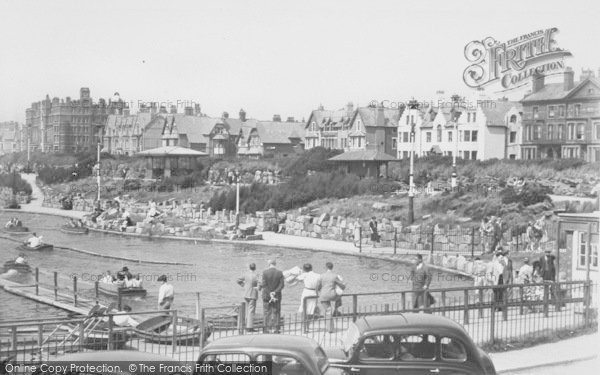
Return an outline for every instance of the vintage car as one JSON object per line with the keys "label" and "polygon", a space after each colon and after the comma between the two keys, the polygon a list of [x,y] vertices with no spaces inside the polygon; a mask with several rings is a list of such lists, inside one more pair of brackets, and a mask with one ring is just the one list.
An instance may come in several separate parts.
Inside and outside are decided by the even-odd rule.
{"label": "vintage car", "polygon": [[496,375],[495,368],[490,358],[484,351],[477,347],[462,326],[449,318],[427,314],[403,314],[401,315],[375,316],[362,317],[349,325],[342,349],[327,350],[330,366],[342,369],[345,374],[363,375],[368,374],[378,375],[395,374],[452,374],[475,375]]}
{"label": "vintage car", "polygon": [[209,344],[203,349],[195,366],[196,374],[210,374],[203,367],[213,366],[216,375],[224,372],[213,364],[217,363],[228,364],[234,363],[238,364],[245,363],[257,366],[268,363],[271,367],[270,374],[275,375],[343,375],[343,370],[331,368],[324,350],[314,341],[306,337],[289,335],[273,334],[260,334],[229,337],[217,340]]}

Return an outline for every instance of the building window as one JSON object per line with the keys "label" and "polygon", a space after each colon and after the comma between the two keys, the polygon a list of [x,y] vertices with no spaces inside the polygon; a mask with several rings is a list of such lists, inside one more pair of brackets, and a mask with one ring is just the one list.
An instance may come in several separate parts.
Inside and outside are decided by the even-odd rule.
{"label": "building window", "polygon": [[431,132],[426,132],[426,142],[429,143],[431,142],[432,136]]}
{"label": "building window", "polygon": [[[452,142],[453,138],[452,135],[452,131],[448,131],[448,142]],[[600,129],[600,124],[598,125],[599,127]]]}
{"label": "building window", "polygon": [[440,143],[442,142],[442,130],[440,125],[438,125],[437,130],[437,142]]}
{"label": "building window", "polygon": [[476,113],[473,113],[472,116],[472,122],[476,122]]}
{"label": "building window", "polygon": [[316,131],[316,122],[313,121],[311,124],[311,131],[314,131],[312,132]]}
{"label": "building window", "polygon": [[409,152],[407,151],[403,151],[403,158],[405,159],[409,158]]}
{"label": "building window", "polygon": [[533,107],[533,118],[536,119],[539,117],[538,108],[539,107]]}
{"label": "building window", "polygon": [[409,142],[409,132],[403,132],[403,142],[405,143]]}
{"label": "building window", "polygon": [[567,126],[568,132],[567,136],[569,141],[575,139],[575,124],[571,123],[570,122]]}
{"label": "building window", "polygon": [[574,107],[574,117],[578,117],[580,116],[581,108],[581,104],[575,104]]}
{"label": "building window", "polygon": [[467,122],[471,122],[471,113],[467,113]]}
{"label": "building window", "polygon": [[578,125],[577,123],[576,134],[576,139],[579,140],[583,140],[584,138],[584,134],[585,128],[584,124],[580,123]]}
{"label": "building window", "polygon": [[516,141],[516,131],[511,131],[509,137],[509,142],[511,143],[515,143]]}
{"label": "building window", "polygon": [[555,116],[555,106],[548,106],[548,118],[554,118]]}
{"label": "building window", "polygon": [[554,139],[554,125],[550,124],[548,127],[547,139],[550,140]]}
{"label": "building window", "polygon": [[452,151],[448,151],[447,154],[447,156],[452,157],[453,156],[453,152]]}
{"label": "building window", "polygon": [[565,117],[565,106],[563,105],[561,105],[557,108],[559,108],[559,117]]}
{"label": "building window", "polygon": [[558,124],[557,127],[557,139],[560,140],[564,139],[564,124]]}
{"label": "building window", "polygon": [[594,123],[595,137],[598,141],[600,138],[600,123]]}
{"label": "building window", "polygon": [[538,124],[534,126],[534,140],[538,140],[541,139],[541,125]]}
{"label": "building window", "polygon": [[510,123],[516,123],[517,119],[517,116],[513,114],[514,115],[511,115],[510,119]]}
{"label": "building window", "polygon": [[470,142],[471,138],[471,136],[470,138],[471,132],[469,130],[465,130],[464,133],[464,142]]}
{"label": "building window", "polygon": [[477,151],[472,151],[471,154],[471,159],[473,160],[477,160]]}
{"label": "building window", "polygon": [[585,268],[587,263],[587,234],[586,232],[582,232],[580,233],[579,234],[579,249],[578,266],[582,268]]}
{"label": "building window", "polygon": [[472,131],[471,134],[471,141],[473,142],[477,142],[478,135],[478,131]]}
{"label": "building window", "polygon": [[414,117],[414,115],[409,116],[411,117],[411,124],[415,124]]}
{"label": "building window", "polygon": [[410,117],[407,113],[406,118],[406,125],[409,125]]}
{"label": "building window", "polygon": [[393,138],[392,139],[392,149],[397,149],[397,138],[395,137]]}

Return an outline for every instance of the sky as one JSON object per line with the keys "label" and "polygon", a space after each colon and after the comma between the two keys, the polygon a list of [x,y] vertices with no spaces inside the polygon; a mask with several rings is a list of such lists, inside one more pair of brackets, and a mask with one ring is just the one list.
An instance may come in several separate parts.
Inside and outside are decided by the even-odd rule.
{"label": "sky", "polygon": [[26,108],[47,96],[78,99],[80,87],[90,87],[92,98],[110,98],[116,92],[134,107],[141,102],[166,102],[181,106],[185,103],[199,103],[204,113],[218,117],[225,110],[235,118],[242,107],[250,118],[268,120],[275,114],[302,119],[321,104],[328,109],[340,109],[348,102],[364,106],[375,100],[391,103],[431,97],[440,89],[447,94],[474,95],[461,79],[464,69],[469,65],[464,56],[465,44],[491,36],[502,42],[539,29],[558,27],[557,43],[574,54],[567,62],[579,76],[581,68],[600,69],[599,29],[600,1],[474,1],[422,0],[418,1],[354,0],[314,0],[126,1],[18,1],[0,0],[0,121],[24,121]]}

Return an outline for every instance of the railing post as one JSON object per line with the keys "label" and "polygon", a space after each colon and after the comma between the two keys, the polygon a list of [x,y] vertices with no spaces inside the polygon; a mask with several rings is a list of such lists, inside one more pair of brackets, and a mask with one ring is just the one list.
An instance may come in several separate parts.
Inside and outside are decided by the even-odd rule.
{"label": "railing post", "polygon": [[495,320],[496,302],[495,298],[492,298],[491,308],[490,321],[490,343],[493,344],[495,343]]}
{"label": "railing post", "polygon": [[397,251],[397,229],[398,228],[394,227],[394,255],[396,255]]}
{"label": "railing post", "polygon": [[17,360],[17,355],[18,351],[17,344],[18,344],[17,339],[18,339],[17,334],[17,327],[13,325],[11,334],[12,338],[12,349],[13,355],[15,360]]}
{"label": "railing post", "polygon": [[586,329],[589,325],[590,315],[590,309],[591,281],[586,281],[584,285],[584,298],[583,302],[584,312],[584,319]]}
{"label": "railing post", "polygon": [[238,333],[241,335],[245,334],[244,333],[245,324],[246,316],[246,303],[245,301],[240,303],[238,317]]}
{"label": "railing post", "polygon": [[171,325],[173,333],[172,334],[172,355],[174,356],[177,350],[177,323],[177,319],[178,313],[177,315],[177,310],[173,310],[172,317],[172,321]]}
{"label": "railing post", "polygon": [[469,291],[470,290],[466,289],[464,291],[464,307],[463,320],[465,325],[469,324]]}
{"label": "railing post", "polygon": [[58,298],[58,275],[56,271],[55,270],[53,275],[54,283],[54,299],[57,300]]}
{"label": "railing post", "polygon": [[99,281],[95,281],[95,296],[96,304],[98,304],[99,300]]}
{"label": "railing post", "polygon": [[524,297],[524,289],[522,285],[519,286],[520,302],[519,311],[519,315],[523,315],[524,306],[525,302]]}
{"label": "railing post", "polygon": [[36,295],[39,295],[39,269],[37,266],[35,269],[35,291]]}
{"label": "railing post", "polygon": [[301,324],[302,332],[304,333],[308,333],[308,329],[307,312],[307,302],[305,297],[303,300],[302,298],[302,307]]}
{"label": "railing post", "polygon": [[429,259],[433,259],[434,248],[435,234],[435,227],[436,226],[432,227],[431,236],[431,251],[430,249],[431,258]]}
{"label": "railing post", "polygon": [[358,299],[358,295],[354,294],[353,296],[352,294],[352,302],[353,300],[352,311],[353,321],[354,323],[357,319],[357,313],[358,305],[357,307]]}
{"label": "railing post", "polygon": [[549,304],[549,295],[548,297],[549,291],[549,287],[548,283],[544,283],[544,287],[543,304],[543,311],[544,317],[548,317],[549,309],[548,302]]}
{"label": "railing post", "polygon": [[471,258],[474,258],[475,242],[475,227],[472,227],[471,234]]}
{"label": "railing post", "polygon": [[406,309],[406,292],[402,291],[404,292],[401,292],[401,302],[402,310],[400,311],[405,311]]}
{"label": "railing post", "polygon": [[79,351],[83,351],[83,342],[85,338],[84,335],[85,333],[84,328],[85,328],[83,323],[82,321],[79,325]]}
{"label": "railing post", "polygon": [[206,340],[206,329],[205,314],[205,310],[203,307],[200,311],[200,341],[199,345],[201,350],[203,348]]}
{"label": "railing post", "polygon": [[122,311],[122,295],[121,288],[117,288],[117,300],[118,298],[117,305],[117,309],[120,311]]}
{"label": "railing post", "polygon": [[73,302],[74,306],[77,306],[77,298],[78,300],[77,291],[77,276],[74,276],[73,279]]}
{"label": "railing post", "polygon": [[508,315],[508,299],[509,287],[504,285],[502,287],[504,290],[502,295],[503,299],[503,306],[502,313],[503,321],[507,321]]}
{"label": "railing post", "polygon": [[442,291],[441,296],[442,312],[442,316],[445,316],[446,308],[446,291]]}
{"label": "railing post", "polygon": [[107,350],[112,350],[113,346],[113,330],[114,324],[113,315],[111,314],[109,314],[108,319],[109,319],[108,324],[108,339]]}
{"label": "railing post", "polygon": [[363,227],[359,226],[359,253],[362,253],[362,228]]}
{"label": "railing post", "polygon": [[38,345],[39,351],[37,352],[39,357],[39,361],[43,361],[43,356],[42,358],[43,352],[43,348],[42,350],[43,342],[43,324],[39,324],[38,327]]}

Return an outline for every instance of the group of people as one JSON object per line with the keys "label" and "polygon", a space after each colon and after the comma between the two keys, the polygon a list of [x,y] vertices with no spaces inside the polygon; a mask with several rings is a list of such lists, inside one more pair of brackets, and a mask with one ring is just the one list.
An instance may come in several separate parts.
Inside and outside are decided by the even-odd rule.
{"label": "group of people", "polygon": [[135,277],[129,272],[128,267],[125,266],[119,271],[114,276],[108,269],[103,276],[100,281],[107,284],[115,284],[120,287],[131,288],[142,288],[142,282],[139,274]]}
{"label": "group of people", "polygon": [[5,224],[5,228],[8,229],[16,228],[18,227],[22,227],[22,223],[17,217],[13,217]]}
{"label": "group of people", "polygon": [[545,223],[544,218],[540,218],[534,222],[533,221],[529,221],[526,231],[526,251],[538,251],[543,238],[545,234]]}
{"label": "group of people", "polygon": [[506,223],[503,222],[501,217],[495,217],[484,217],[481,222],[479,232],[480,230],[480,234],[482,249],[482,253],[496,253],[498,246],[501,246],[503,236],[504,232],[508,229]]}
{"label": "group of people", "polygon": [[[554,282],[556,277],[555,258],[549,249],[539,259],[530,264],[530,258],[525,258],[521,267],[516,272],[513,268],[513,262],[509,255],[509,252],[499,247],[496,251],[493,258],[490,262],[485,263],[478,257],[476,257],[473,264],[472,273],[474,277],[474,286],[478,287],[483,286],[498,286],[518,283],[527,285],[534,284],[540,284],[546,282]],[[524,300],[529,301],[539,301],[543,299],[544,289],[542,285],[531,285],[523,288]],[[504,296],[505,289],[501,288],[493,289],[494,299],[496,306],[496,311],[501,311],[505,298],[510,298],[510,295]],[[535,311],[535,307],[530,304],[530,310]],[[512,293],[509,289],[507,293]],[[476,297],[479,298],[479,292]]]}
{"label": "group of people", "polygon": [[273,259],[268,261],[268,268],[260,274],[256,271],[256,265],[251,263],[247,272],[237,280],[238,284],[244,288],[244,299],[246,303],[246,328],[250,331],[254,331],[254,319],[259,292],[263,305],[264,322],[263,331],[280,333],[280,324],[282,291],[286,282],[291,285],[302,283],[304,287],[302,293],[298,312],[306,314],[307,318],[316,317],[322,314],[327,318],[327,328],[329,332],[334,332],[334,317],[337,313],[337,309],[341,306],[341,298],[346,285],[341,277],[333,271],[333,263],[326,261],[324,274],[315,273],[311,264],[307,263],[303,265],[302,269],[295,267],[290,270],[284,271],[276,269],[276,261]]}
{"label": "group of people", "polygon": [[42,236],[36,236],[38,235],[34,232],[33,232],[31,237],[27,240],[25,241],[25,245],[29,247],[30,248],[35,248],[40,246],[44,244],[43,243]]}

